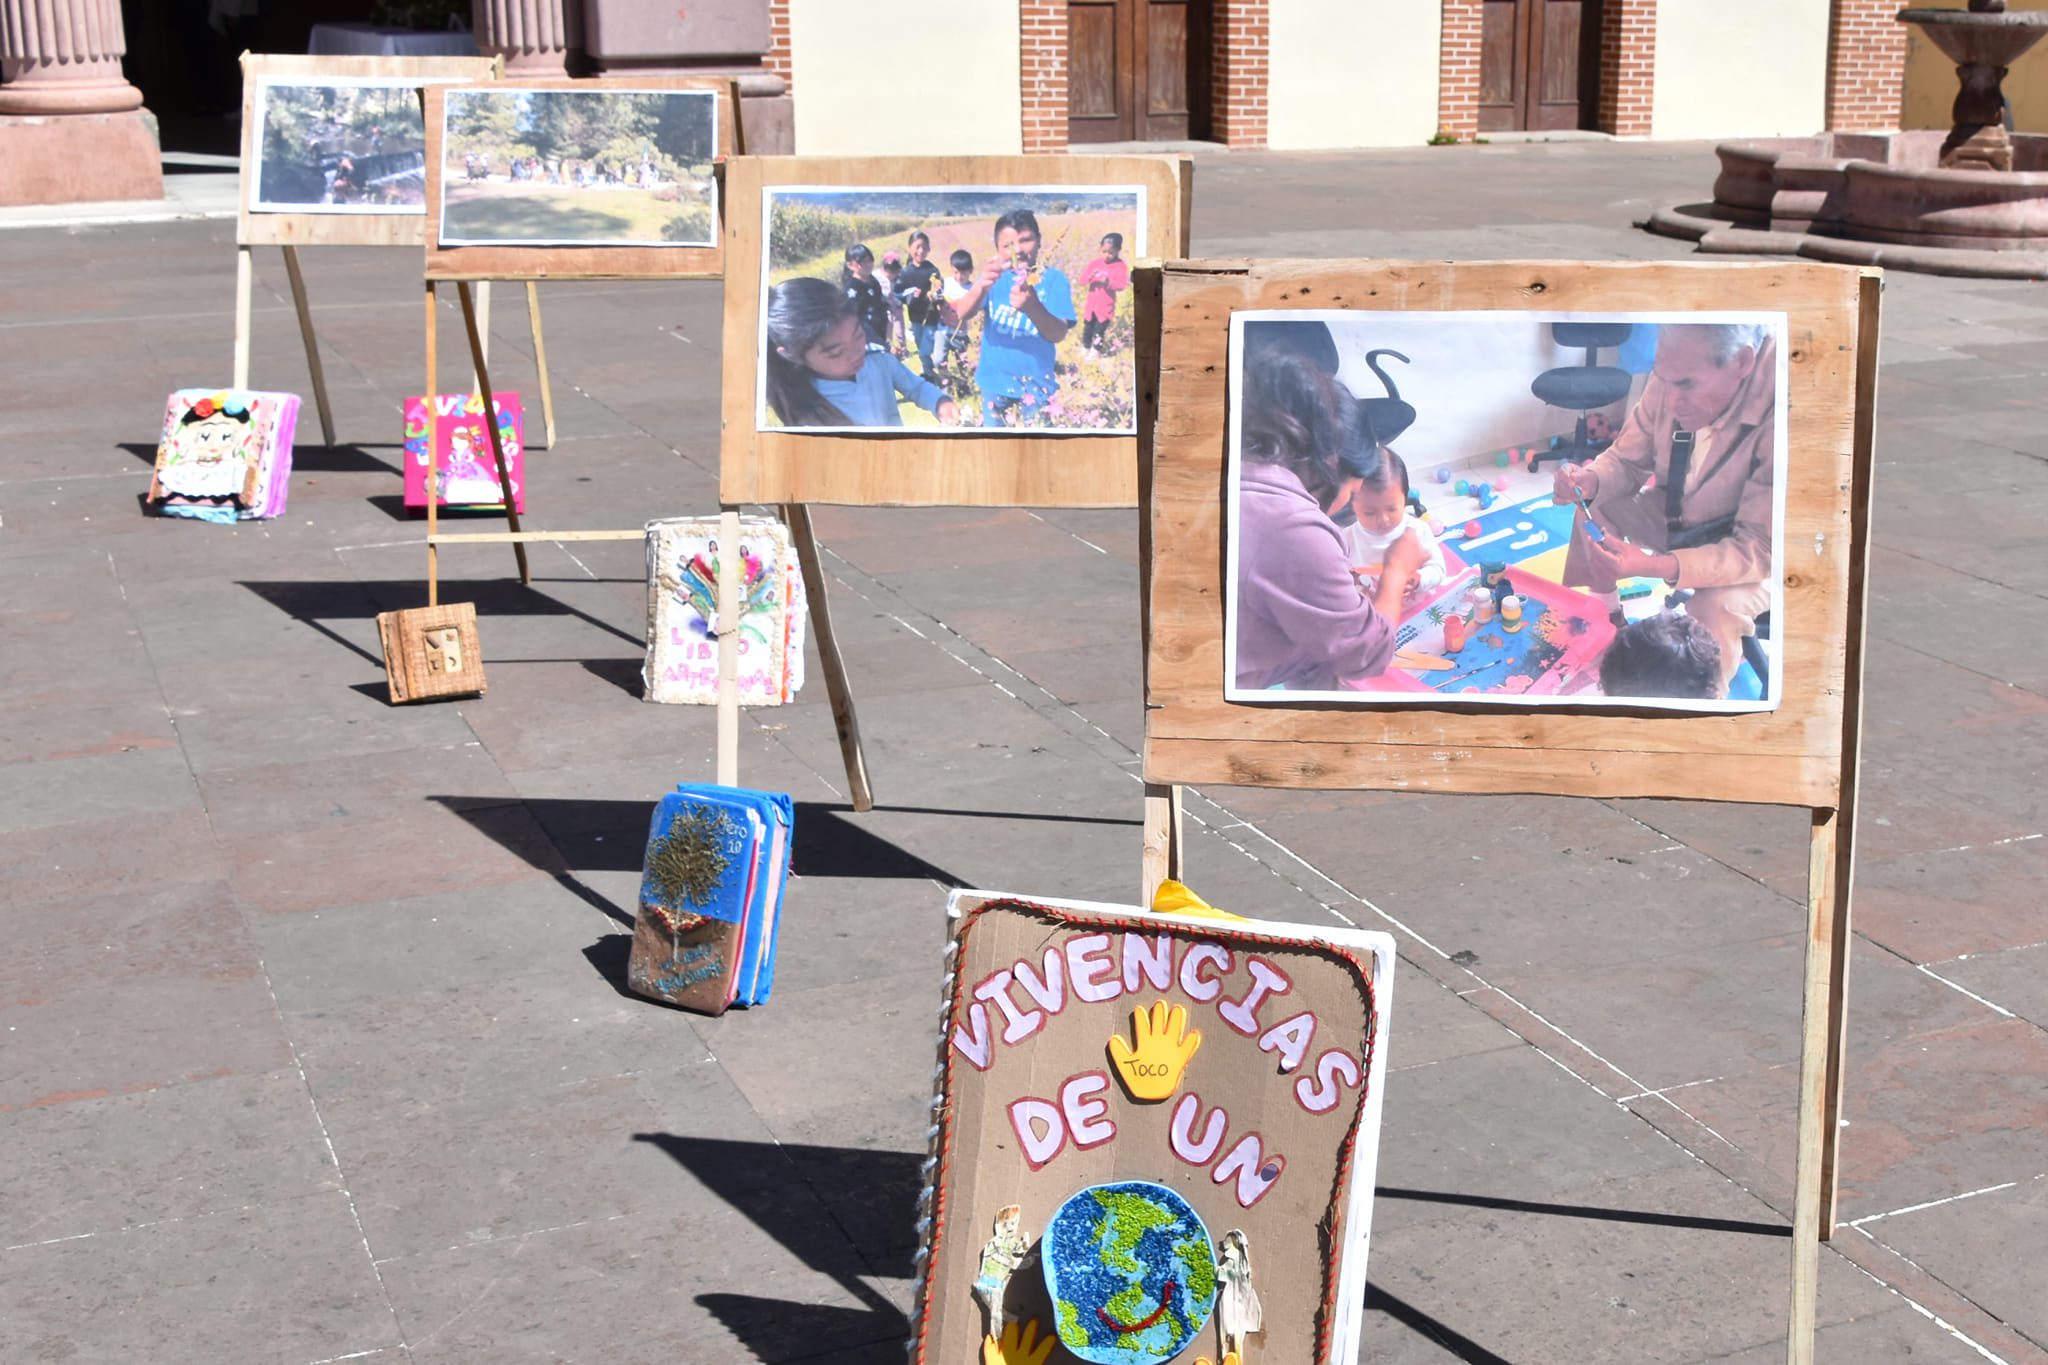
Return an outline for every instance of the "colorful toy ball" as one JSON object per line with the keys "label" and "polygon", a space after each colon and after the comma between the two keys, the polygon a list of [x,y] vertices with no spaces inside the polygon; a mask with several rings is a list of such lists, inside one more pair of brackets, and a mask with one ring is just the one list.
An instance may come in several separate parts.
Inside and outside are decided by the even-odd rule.
{"label": "colorful toy ball", "polygon": [[1438,466],[1435,472],[1435,479],[1440,484],[1448,483],[1450,480],[1450,469],[1446,466]]}
{"label": "colorful toy ball", "polygon": [[1503,449],[1495,455],[1495,463],[1497,467],[1507,468],[1516,452],[1511,449]]}
{"label": "colorful toy ball", "polygon": [[1461,479],[1454,484],[1454,491],[1457,495],[1462,496],[1468,495],[1471,491],[1471,486],[1467,480]]}
{"label": "colorful toy ball", "polygon": [[1557,449],[1562,446],[1564,439],[1562,435],[1553,435],[1549,440],[1548,444],[1550,449]]}
{"label": "colorful toy ball", "polygon": [[1470,540],[1477,539],[1480,534],[1480,523],[1476,520],[1467,522],[1463,529],[1463,538]]}
{"label": "colorful toy ball", "polygon": [[1489,484],[1482,483],[1477,490],[1477,496],[1482,510],[1490,509],[1494,501],[1494,492]]}

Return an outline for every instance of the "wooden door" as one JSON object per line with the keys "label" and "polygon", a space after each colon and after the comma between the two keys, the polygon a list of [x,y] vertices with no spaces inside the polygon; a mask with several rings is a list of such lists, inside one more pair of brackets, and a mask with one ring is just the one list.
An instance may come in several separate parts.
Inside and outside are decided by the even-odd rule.
{"label": "wooden door", "polygon": [[1068,90],[1070,143],[1129,141],[1179,141],[1206,134],[1204,113],[1208,67],[1208,0],[1068,0]]}
{"label": "wooden door", "polygon": [[1478,125],[1480,132],[1571,129],[1591,126],[1597,112],[1599,0],[1483,0]]}

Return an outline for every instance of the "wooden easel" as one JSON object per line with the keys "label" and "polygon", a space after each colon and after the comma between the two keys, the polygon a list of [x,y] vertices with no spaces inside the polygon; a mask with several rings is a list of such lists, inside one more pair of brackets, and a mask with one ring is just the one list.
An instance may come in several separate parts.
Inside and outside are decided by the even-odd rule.
{"label": "wooden easel", "polygon": [[[1140,285],[1140,336],[1159,331],[1158,387],[1139,413],[1145,478],[1146,696],[1143,904],[1164,877],[1178,875],[1184,841],[1170,784],[1697,799],[1803,806],[1812,814],[1787,1365],[1812,1365],[1820,1246],[1835,1228],[1845,1022],[1881,273],[1833,266],[1292,261],[1260,264],[1177,262]],[[1408,310],[1529,309],[1590,312],[1693,307],[1787,312],[1793,354],[1784,405],[1790,429],[1782,542],[1799,567],[1785,573],[1780,641],[1784,694],[1775,712],[1675,717],[1566,711],[1491,713],[1426,707],[1359,710],[1234,704],[1223,701],[1223,558],[1217,500],[1224,483],[1229,314],[1247,309],[1387,307],[1391,298]]]}
{"label": "wooden easel", "polygon": [[[318,84],[322,81],[492,80],[500,69],[497,58],[318,57],[243,53],[242,60],[245,87],[237,232],[238,243],[233,368],[235,388],[249,387],[253,330],[253,247],[274,244],[282,249],[325,445],[335,445],[335,427],[306,284],[298,252],[299,247],[336,245],[424,247],[427,214],[363,214],[255,211],[262,131],[256,97],[259,86],[269,82]],[[547,449],[555,443],[555,424],[550,381],[546,365],[537,288],[528,281],[527,294]]]}
{"label": "wooden easel", "polygon": [[[1006,435],[995,438],[834,435],[759,429],[757,386],[767,252],[763,214],[766,191],[781,186],[887,187],[902,184],[902,162],[887,158],[749,157],[733,161],[727,171],[726,278],[720,491],[722,505],[779,503],[802,563],[811,615],[855,810],[871,809],[872,799],[853,702],[830,621],[826,588],[811,524],[810,504],[1059,507],[1132,507],[1137,501],[1139,475],[1132,435]],[[1142,187],[1153,256],[1184,252],[1188,242],[1192,168],[1185,159],[1156,156],[942,157],[923,166],[921,184],[958,186]],[[736,728],[730,750],[721,737],[720,781],[737,781]],[[1140,328],[1139,384],[1146,381]]]}

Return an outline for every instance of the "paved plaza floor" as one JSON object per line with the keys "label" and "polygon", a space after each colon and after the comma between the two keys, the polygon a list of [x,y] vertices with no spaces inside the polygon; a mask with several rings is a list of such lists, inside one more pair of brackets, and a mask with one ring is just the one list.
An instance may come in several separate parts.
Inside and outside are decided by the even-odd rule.
{"label": "paved plaza floor", "polygon": [[[216,220],[0,231],[0,1360],[168,1362],[884,1362],[902,1359],[948,887],[1129,900],[1139,889],[1137,514],[820,508],[817,521],[879,808],[852,812],[817,668],[798,705],[745,715],[742,780],[795,796],[799,837],[776,995],[766,1007],[700,1019],[626,995],[622,973],[650,804],[679,780],[712,777],[713,712],[638,699],[645,593],[637,543],[540,543],[529,590],[499,545],[450,549],[444,597],[477,603],[490,686],[482,700],[389,707],[373,617],[423,600],[423,527],[400,507],[399,404],[422,385],[418,254],[330,248],[305,257],[342,444],[323,450],[308,402],[287,517],[229,528],[143,517],[140,508],[166,392],[231,376],[234,225]],[[1785,1355],[1807,825],[1802,811],[1668,802],[1297,793],[1217,788],[1190,794],[1190,882],[1213,902],[1258,916],[1389,929],[1401,947],[1362,1361],[1773,1363]],[[2048,565],[2048,295],[2040,285],[1892,276],[1886,294],[1840,1229],[1821,1255],[1821,1361],[2048,1361]],[[1198,157],[1193,222],[1198,256],[1681,259],[1687,248],[1630,227],[1657,204],[1705,197],[1716,166],[1706,144],[1568,144]],[[621,527],[716,507],[721,289],[713,283],[596,283],[542,288],[562,439],[530,460],[530,521],[556,529]],[[259,251],[253,383],[311,395],[280,257]],[[533,398],[532,358],[517,289],[497,290],[494,377]]]}

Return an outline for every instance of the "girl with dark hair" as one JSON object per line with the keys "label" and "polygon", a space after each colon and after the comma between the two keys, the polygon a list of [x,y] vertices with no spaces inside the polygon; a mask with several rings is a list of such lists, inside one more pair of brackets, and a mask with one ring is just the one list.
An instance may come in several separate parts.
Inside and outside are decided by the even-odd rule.
{"label": "girl with dark hair", "polygon": [[933,413],[942,424],[951,425],[958,421],[957,405],[935,385],[912,374],[901,361],[884,350],[870,348],[852,300],[827,281],[799,277],[770,288],[766,313],[766,343],[763,356],[766,404],[783,427],[871,427],[903,425],[898,395]]}
{"label": "girl with dark hair", "polygon": [[884,347],[889,344],[889,310],[883,287],[875,277],[875,259],[871,249],[863,244],[856,243],[846,248],[842,273],[841,286],[858,315],[869,342]]}
{"label": "girl with dark hair", "polygon": [[1392,661],[1403,590],[1427,557],[1414,535],[1405,531],[1386,547],[1379,585],[1369,600],[1353,574],[1344,535],[1326,509],[1347,505],[1364,476],[1380,470],[1379,452],[1351,396],[1310,361],[1290,350],[1269,347],[1247,358],[1241,392],[1233,667],[1236,688],[1330,691],[1383,672]]}

